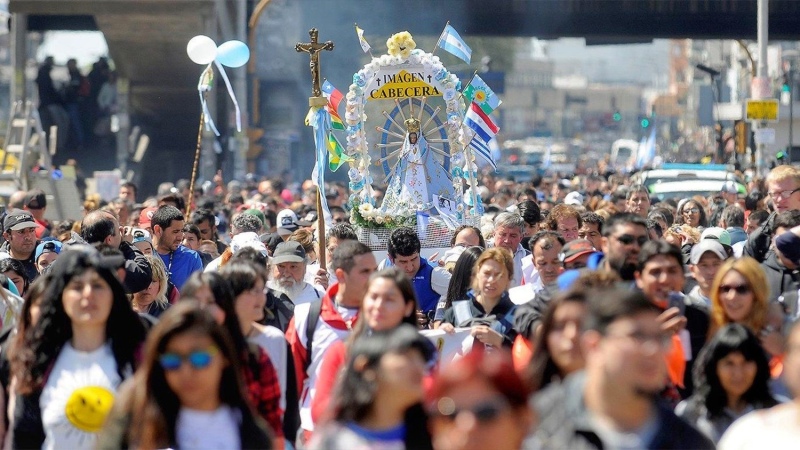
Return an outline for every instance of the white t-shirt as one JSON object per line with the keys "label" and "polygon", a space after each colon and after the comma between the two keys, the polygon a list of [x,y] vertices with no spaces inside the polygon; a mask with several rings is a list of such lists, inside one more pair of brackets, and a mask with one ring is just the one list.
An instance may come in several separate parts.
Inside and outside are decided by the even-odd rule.
{"label": "white t-shirt", "polygon": [[800,409],[795,402],[791,402],[773,407],[767,410],[757,410],[746,415],[732,424],[723,435],[718,444],[717,448],[721,450],[747,450],[756,448],[767,449],[783,449],[796,448],[800,439]]}
{"label": "white t-shirt", "polygon": [[178,448],[186,450],[215,449],[241,449],[241,439],[239,427],[240,414],[229,406],[223,405],[213,411],[200,411],[182,407],[177,417],[175,434]]}
{"label": "white t-shirt", "polygon": [[291,299],[295,306],[299,305],[313,302],[318,300],[325,295],[324,291],[321,291],[311,284],[304,282],[304,288],[299,295],[295,298]]}
{"label": "white t-shirt", "polygon": [[109,343],[92,352],[79,352],[67,343],[60,352],[45,385],[40,398],[40,405],[45,436],[44,449],[91,449],[96,446],[97,434],[101,429],[114,401],[117,389],[122,380],[117,373],[117,365]]}
{"label": "white t-shirt", "polygon": [[281,330],[275,327],[255,324],[254,330],[248,338],[249,342],[256,344],[267,353],[276,371],[281,391],[281,409],[285,411],[286,407],[287,367],[287,355],[288,351],[285,336]]}

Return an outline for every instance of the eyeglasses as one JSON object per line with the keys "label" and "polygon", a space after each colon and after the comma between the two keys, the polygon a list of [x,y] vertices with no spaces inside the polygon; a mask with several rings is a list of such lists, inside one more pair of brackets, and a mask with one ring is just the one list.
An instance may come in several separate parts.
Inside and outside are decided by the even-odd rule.
{"label": "eyeglasses", "polygon": [[683,213],[686,214],[695,214],[700,212],[699,208],[693,207],[695,208],[689,208],[684,210]]}
{"label": "eyeglasses", "polygon": [[636,243],[641,247],[650,239],[646,236],[635,236],[627,234],[624,234],[614,238],[624,245],[630,245]]}
{"label": "eyeglasses", "polygon": [[438,416],[451,421],[456,419],[459,415],[466,411],[470,413],[478,423],[488,423],[494,421],[504,412],[510,409],[510,404],[502,397],[498,396],[478,403],[468,408],[462,408],[456,407],[455,403],[451,398],[447,397],[441,398],[437,403],[437,410],[436,412]]}
{"label": "eyeglasses", "polygon": [[742,295],[749,293],[751,290],[749,286],[743,284],[741,285],[722,285],[719,287],[719,291],[724,294],[726,294],[732,290],[734,290],[737,294]]}
{"label": "eyeglasses", "polygon": [[771,198],[776,199],[788,199],[792,195],[797,192],[800,191],[800,188],[797,188],[793,190],[788,190],[777,192],[768,192],[768,194]]}
{"label": "eyeglasses", "polygon": [[212,346],[207,350],[199,350],[192,352],[187,355],[180,355],[176,353],[164,353],[159,357],[159,361],[162,367],[165,371],[173,371],[177,370],[182,366],[184,361],[187,361],[193,369],[202,369],[207,368],[210,364],[214,355],[218,353],[218,349]]}

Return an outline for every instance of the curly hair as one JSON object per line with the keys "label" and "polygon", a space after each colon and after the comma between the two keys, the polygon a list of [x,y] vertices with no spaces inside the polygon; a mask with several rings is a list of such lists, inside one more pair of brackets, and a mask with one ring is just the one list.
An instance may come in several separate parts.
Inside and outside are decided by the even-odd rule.
{"label": "curly hair", "polygon": [[558,231],[558,222],[570,218],[574,218],[577,222],[578,228],[582,227],[582,220],[580,212],[574,206],[563,204],[559,204],[552,208],[547,219],[547,226],[549,230]]}
{"label": "curly hair", "polygon": [[73,336],[72,323],[64,308],[62,297],[65,290],[72,279],[94,270],[109,286],[112,292],[112,306],[106,322],[106,338],[110,343],[120,377],[124,379],[127,370],[136,368],[137,363],[135,355],[145,338],[145,331],[138,315],[132,310],[122,285],[97,253],[79,249],[72,249],[61,254],[53,264],[51,281],[44,292],[40,308],[40,318],[36,324],[17,337],[20,341],[20,350],[12,362],[12,373],[16,376],[20,393],[29,394],[43,388],[48,372],[65,345]]}
{"label": "curly hair", "polygon": [[406,227],[401,227],[393,231],[389,239],[387,251],[390,257],[394,259],[398,256],[410,256],[415,253],[419,253],[421,249],[421,244],[419,238],[413,229]]}

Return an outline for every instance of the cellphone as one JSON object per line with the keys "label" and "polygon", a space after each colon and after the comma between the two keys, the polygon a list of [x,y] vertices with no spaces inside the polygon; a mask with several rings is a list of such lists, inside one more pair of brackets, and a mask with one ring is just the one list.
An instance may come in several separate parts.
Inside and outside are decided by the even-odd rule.
{"label": "cellphone", "polygon": [[682,293],[672,291],[668,296],[668,308],[675,307],[679,309],[681,315],[685,315],[685,309],[684,296]]}

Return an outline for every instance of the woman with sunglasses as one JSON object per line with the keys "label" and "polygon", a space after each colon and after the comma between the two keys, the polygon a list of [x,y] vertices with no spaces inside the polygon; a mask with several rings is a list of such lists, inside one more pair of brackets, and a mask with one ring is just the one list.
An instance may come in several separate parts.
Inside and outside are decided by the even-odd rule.
{"label": "woman with sunglasses", "polygon": [[196,302],[183,300],[163,315],[151,332],[146,344],[144,360],[132,383],[127,384],[101,434],[99,448],[222,448],[226,449],[271,448],[269,433],[260,418],[253,413],[240,377],[239,358],[232,341],[226,332],[207,311],[202,310]]}
{"label": "woman with sunglasses", "polygon": [[723,326],[733,323],[738,323],[744,325],[759,338],[763,348],[772,356],[779,356],[783,351],[783,339],[780,331],[783,323],[783,315],[778,305],[770,305],[767,297],[768,293],[766,276],[760,264],[750,257],[743,257],[739,259],[729,259],[719,268],[711,289],[711,323],[709,329],[709,336],[713,336]]}
{"label": "woman with sunglasses", "polygon": [[157,319],[171,306],[166,296],[167,289],[169,284],[166,269],[160,257],[152,255],[147,255],[146,258],[151,268],[152,276],[152,280],[147,288],[131,295],[131,303],[133,308],[137,313],[149,315]]}
{"label": "woman with sunglasses", "polygon": [[678,405],[675,412],[716,443],[728,427],[737,419],[745,414],[758,409],[769,408],[778,404],[769,389],[770,373],[769,362],[756,336],[744,325],[734,323],[721,328],[700,353],[694,366],[694,377],[695,393],[689,398]]}
{"label": "woman with sunglasses", "polygon": [[706,214],[702,204],[693,199],[689,199],[680,204],[675,217],[675,224],[679,225],[686,224],[692,227],[704,229],[708,226]]}
{"label": "woman with sunglasses", "polygon": [[348,348],[359,337],[377,332],[391,330],[403,324],[407,324],[417,327],[416,315],[417,303],[413,286],[403,271],[395,267],[391,267],[372,274],[360,310],[360,316],[354,330],[346,342],[338,341],[330,345],[325,353],[315,385],[316,390],[312,404],[312,418],[316,422],[325,418],[336,382],[339,378],[346,361]]}
{"label": "woman with sunglasses", "polygon": [[145,332],[140,318],[132,309],[122,286],[109,266],[93,248],[67,250],[62,253],[51,268],[52,279],[41,301],[39,320],[17,337],[20,341],[11,363],[16,383],[11,444],[15,448],[93,448],[120,384],[132,374],[137,364],[136,354],[144,340]]}
{"label": "woman with sunglasses", "polygon": [[429,393],[427,404],[431,419],[429,423],[433,439],[433,447],[438,450],[482,449],[503,450],[523,449],[522,442],[533,422],[532,414],[527,405],[529,391],[514,369],[510,355],[505,352],[474,351],[447,366],[438,374]]}
{"label": "woman with sunglasses", "polygon": [[353,341],[349,348],[345,369],[338,383],[332,405],[333,417],[316,429],[309,446],[310,449],[361,449],[365,448],[425,450],[431,448],[431,439],[425,424],[426,418],[422,404],[424,396],[423,380],[429,361],[435,356],[435,349],[430,341],[419,334],[415,326],[407,323],[389,330],[364,334]]}
{"label": "woman with sunglasses", "polygon": [[238,352],[241,372],[249,397],[257,412],[271,428],[276,439],[275,447],[281,447],[284,434],[281,405],[281,387],[275,367],[267,353],[256,344],[250,343],[243,332],[245,328],[239,318],[236,296],[230,280],[224,273],[214,272],[196,272],[185,283],[181,296],[197,298],[202,308],[207,310],[228,332]]}

